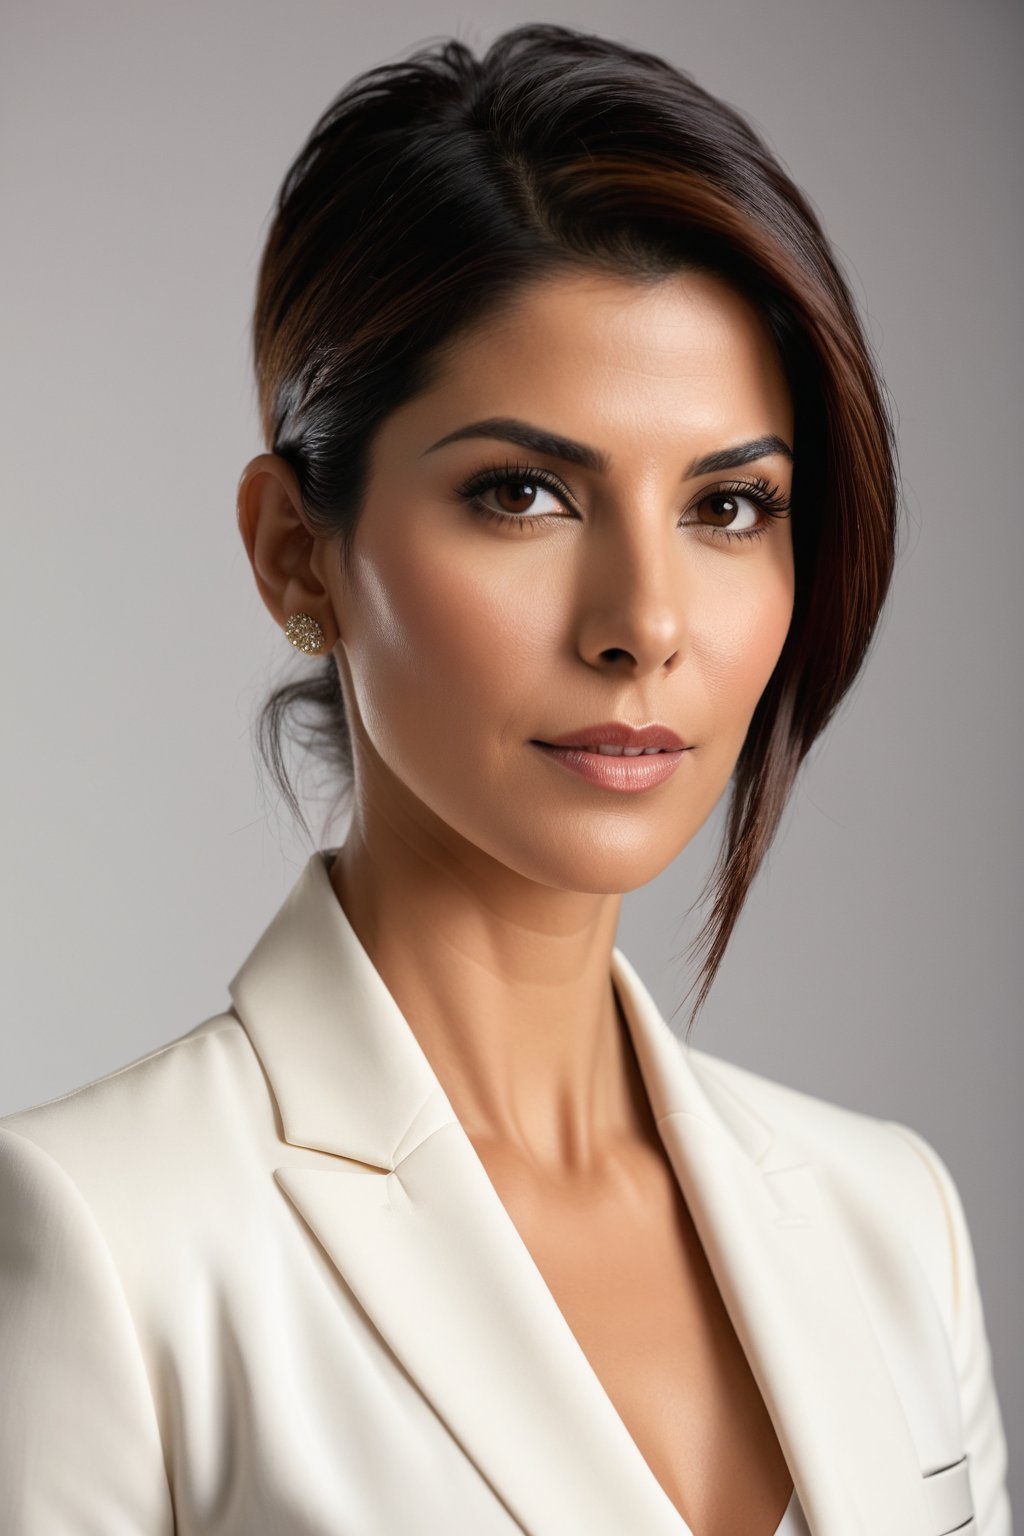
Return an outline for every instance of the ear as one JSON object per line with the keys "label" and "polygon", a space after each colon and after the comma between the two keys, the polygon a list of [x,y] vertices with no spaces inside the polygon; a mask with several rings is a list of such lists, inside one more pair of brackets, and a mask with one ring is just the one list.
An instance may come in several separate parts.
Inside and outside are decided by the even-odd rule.
{"label": "ear", "polygon": [[306,523],[297,477],[289,464],[277,454],[263,453],[251,460],[242,473],[237,492],[237,522],[260,595],[276,623],[283,628],[286,618],[295,613],[307,613],[319,621],[329,648],[333,648],[339,634],[329,592],[318,574],[324,540],[313,533]]}

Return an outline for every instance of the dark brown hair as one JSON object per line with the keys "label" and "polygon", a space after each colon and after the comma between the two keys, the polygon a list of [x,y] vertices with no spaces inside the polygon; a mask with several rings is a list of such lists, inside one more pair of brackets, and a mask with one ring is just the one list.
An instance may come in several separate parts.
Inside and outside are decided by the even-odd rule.
{"label": "dark brown hair", "polygon": [[[765,144],[737,112],[658,57],[564,27],[537,24],[508,30],[478,58],[460,41],[446,39],[355,78],[325,111],[282,183],[260,266],[253,327],[255,364],[265,445],[293,465],[311,527],[339,539],[342,558],[350,556],[374,433],[388,413],[426,387],[459,332],[516,298],[526,283],[559,271],[599,269],[649,280],[686,268],[715,272],[754,302],[777,346],[794,404],[796,436],[792,517],[796,587],[793,619],[780,657],[754,714],[734,771],[725,837],[707,888],[712,904],[693,948],[703,959],[691,1025],[706,997],[750,885],[776,830],[799,765],[860,669],[892,576],[898,500],[895,444],[885,396],[848,289],[816,214]],[[309,833],[281,753],[284,730],[328,763],[347,794],[353,751],[335,664],[331,656],[266,699],[257,722],[260,750],[287,802]]]}

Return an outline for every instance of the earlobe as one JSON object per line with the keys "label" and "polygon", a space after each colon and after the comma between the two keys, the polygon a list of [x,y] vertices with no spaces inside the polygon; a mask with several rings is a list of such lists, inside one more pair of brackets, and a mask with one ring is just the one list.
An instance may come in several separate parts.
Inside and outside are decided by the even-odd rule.
{"label": "earlobe", "polygon": [[295,648],[307,655],[313,656],[322,654],[327,648],[325,635],[318,621],[307,613],[290,614],[284,625],[285,636]]}
{"label": "earlobe", "polygon": [[318,627],[326,650],[333,642],[327,632],[333,625],[329,595],[316,572],[316,537],[305,520],[300,487],[293,468],[277,454],[263,453],[250,460],[241,474],[237,495],[237,523],[261,598],[277,624],[283,627],[292,616],[302,614]]}

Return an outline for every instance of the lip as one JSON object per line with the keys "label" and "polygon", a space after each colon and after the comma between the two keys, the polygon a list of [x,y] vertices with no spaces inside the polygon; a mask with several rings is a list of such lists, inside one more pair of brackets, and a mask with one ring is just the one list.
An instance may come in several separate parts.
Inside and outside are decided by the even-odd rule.
{"label": "lip", "polygon": [[666,749],[634,756],[600,754],[577,746],[559,746],[533,741],[535,748],[550,760],[596,786],[616,791],[633,792],[649,789],[663,782],[675,772],[686,754],[686,749]]}
{"label": "lip", "polygon": [[[663,782],[675,772],[688,747],[673,730],[657,722],[638,728],[621,722],[607,722],[574,730],[551,742],[536,739],[531,743],[548,758],[594,785],[618,791],[633,792],[651,788]],[[632,756],[603,754],[589,748],[604,745],[645,749]]]}
{"label": "lip", "polygon": [[663,724],[656,722],[640,727],[635,727],[626,723],[612,721],[582,727],[550,739],[537,739],[536,744],[541,746],[586,748],[602,744],[625,747],[642,748],[659,748],[665,751],[686,751],[687,745],[676,733]]}

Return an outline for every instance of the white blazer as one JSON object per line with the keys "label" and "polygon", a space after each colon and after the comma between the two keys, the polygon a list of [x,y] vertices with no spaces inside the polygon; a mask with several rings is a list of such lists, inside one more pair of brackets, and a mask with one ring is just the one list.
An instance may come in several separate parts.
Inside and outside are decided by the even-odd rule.
{"label": "white blazer", "polygon": [[[233,1007],[102,1080],[0,1121],[0,1528],[5,1536],[636,1536],[687,1536],[687,1529],[617,1414],[519,1236],[406,1020],[361,945],[329,883],[330,849],[316,852],[229,987]],[[615,949],[612,972],[658,1128],[773,1421],[813,1536],[1010,1536],[1005,1446],[968,1231],[953,1181],[934,1151],[915,1133],[785,1088],[679,1043],[624,955]]]}

